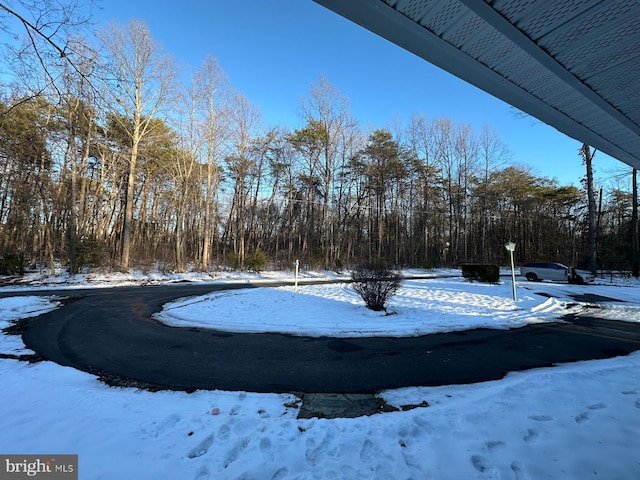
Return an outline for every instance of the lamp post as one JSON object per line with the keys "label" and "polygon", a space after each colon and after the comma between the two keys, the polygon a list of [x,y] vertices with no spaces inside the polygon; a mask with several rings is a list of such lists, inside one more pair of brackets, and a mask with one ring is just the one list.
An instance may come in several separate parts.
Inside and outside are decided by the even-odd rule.
{"label": "lamp post", "polygon": [[513,297],[514,303],[516,300],[516,284],[515,277],[514,260],[513,253],[515,249],[516,243],[512,242],[513,241],[508,241],[505,245],[505,247],[510,253],[511,268],[512,278],[512,285]]}

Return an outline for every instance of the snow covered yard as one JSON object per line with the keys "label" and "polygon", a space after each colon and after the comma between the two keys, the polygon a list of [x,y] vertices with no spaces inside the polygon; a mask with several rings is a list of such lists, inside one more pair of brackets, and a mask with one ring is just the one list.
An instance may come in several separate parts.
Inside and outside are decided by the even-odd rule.
{"label": "snow covered yard", "polygon": [[516,303],[512,301],[510,284],[493,285],[467,282],[460,278],[406,279],[395,297],[390,300],[387,314],[368,310],[358,295],[348,284],[312,285],[300,287],[296,293],[294,286],[274,289],[240,290],[213,293],[205,296],[180,300],[166,305],[156,318],[171,326],[197,326],[237,332],[281,332],[295,335],[351,337],[376,336],[411,336],[484,327],[491,328],[512,328],[528,324],[555,320],[563,314],[579,310],[580,306],[568,307],[564,300],[542,296],[524,290]]}
{"label": "snow covered yard", "polygon": [[[48,362],[31,364],[0,358],[0,453],[78,453],[80,479],[410,479],[614,479],[640,478],[640,352],[626,357],[578,363],[511,374],[503,380],[470,385],[399,389],[380,394],[388,403],[398,406],[428,403],[428,407],[352,419],[296,419],[299,401],[292,395],[215,391],[153,393],[130,388],[110,388],[91,375]],[[509,328],[532,322],[552,321],[567,311],[595,313],[593,308],[572,299],[569,294],[591,293],[624,300],[596,311],[605,318],[640,321],[639,283],[635,282],[589,286],[520,283],[517,303],[513,304],[510,283],[493,286],[467,283],[457,279],[409,280],[389,305],[395,315],[383,316],[366,310],[346,285],[301,286],[296,294],[291,286],[275,290],[257,289],[187,299],[167,305],[160,318],[165,322],[183,325],[197,324],[240,331],[281,331],[305,335],[412,335],[474,327]],[[0,299],[0,329],[12,321],[56,306],[34,296]],[[0,353],[17,355],[27,352],[17,336],[0,335]],[[280,313],[277,317],[263,313],[277,308]]]}

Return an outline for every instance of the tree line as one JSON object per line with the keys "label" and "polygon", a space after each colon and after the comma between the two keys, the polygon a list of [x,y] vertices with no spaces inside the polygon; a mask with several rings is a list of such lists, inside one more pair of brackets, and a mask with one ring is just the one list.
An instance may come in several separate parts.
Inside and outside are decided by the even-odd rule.
{"label": "tree line", "polygon": [[[589,263],[589,223],[587,190],[560,184],[555,180],[535,175],[527,167],[513,163],[497,132],[488,126],[478,130],[447,118],[428,118],[418,113],[396,128],[364,128],[350,115],[348,99],[322,76],[300,102],[300,127],[265,126],[255,105],[234,88],[215,58],[209,55],[186,83],[175,62],[153,39],[145,24],[135,20],[124,26],[110,25],[100,32],[96,46],[81,36],[65,36],[65,46],[24,44],[14,65],[19,82],[2,84],[0,108],[0,257],[21,257],[28,266],[65,264],[72,273],[89,266],[120,269],[161,267],[171,271],[208,270],[222,266],[254,269],[266,257],[273,268],[289,268],[296,259],[309,268],[343,269],[378,259],[396,267],[454,266],[466,262],[507,263],[504,242],[515,240],[517,261],[550,260],[580,266]],[[633,218],[635,195],[621,188],[603,194],[597,216],[599,265],[631,270],[633,235],[637,235],[637,215]]]}

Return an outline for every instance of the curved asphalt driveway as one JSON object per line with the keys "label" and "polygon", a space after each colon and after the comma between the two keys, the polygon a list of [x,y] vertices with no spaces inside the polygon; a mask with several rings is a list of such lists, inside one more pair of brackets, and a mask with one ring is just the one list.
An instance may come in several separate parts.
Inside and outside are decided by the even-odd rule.
{"label": "curved asphalt driveway", "polygon": [[23,336],[26,345],[49,360],[106,377],[132,379],[136,381],[179,390],[208,389],[238,390],[259,392],[370,393],[398,387],[469,383],[502,378],[508,372],[580,360],[606,358],[640,350],[640,329],[634,325],[620,322],[584,319],[555,324],[539,324],[511,330],[476,329],[467,331],[407,338],[318,338],[272,334],[239,334],[194,328],[169,327],[152,319],[150,315],[161,310],[163,304],[177,298],[198,295],[218,290],[252,287],[247,285],[183,285],[154,286],[38,292],[28,294],[65,296],[69,298],[65,306],[35,319]]}

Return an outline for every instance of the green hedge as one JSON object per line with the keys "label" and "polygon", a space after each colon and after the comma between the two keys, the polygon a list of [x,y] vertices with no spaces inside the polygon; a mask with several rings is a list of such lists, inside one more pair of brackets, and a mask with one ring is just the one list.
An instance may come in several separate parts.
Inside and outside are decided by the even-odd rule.
{"label": "green hedge", "polygon": [[469,281],[477,281],[489,283],[499,283],[499,266],[492,264],[469,263],[469,264],[462,264],[462,276]]}

